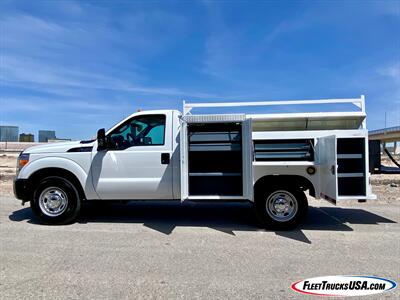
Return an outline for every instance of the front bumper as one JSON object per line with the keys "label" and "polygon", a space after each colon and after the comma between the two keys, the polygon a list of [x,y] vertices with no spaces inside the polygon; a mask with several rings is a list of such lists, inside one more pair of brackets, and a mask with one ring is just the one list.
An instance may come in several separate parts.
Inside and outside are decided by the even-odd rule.
{"label": "front bumper", "polygon": [[25,201],[25,202],[30,201],[31,195],[31,191],[28,179],[20,179],[14,178],[13,185],[13,189],[15,197],[18,199]]}

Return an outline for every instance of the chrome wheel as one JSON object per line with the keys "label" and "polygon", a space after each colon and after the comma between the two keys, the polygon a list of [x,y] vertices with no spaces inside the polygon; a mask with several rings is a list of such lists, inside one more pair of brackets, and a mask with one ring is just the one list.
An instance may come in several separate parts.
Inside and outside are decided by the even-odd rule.
{"label": "chrome wheel", "polygon": [[298,210],[298,204],[296,199],[290,192],[283,190],[279,190],[269,195],[269,196],[266,202],[266,210],[269,216],[274,220],[280,222],[286,222],[292,219],[296,214]]}
{"label": "chrome wheel", "polygon": [[66,209],[68,205],[68,198],[66,194],[62,189],[55,187],[49,187],[44,189],[40,195],[39,200],[39,206],[42,212],[46,215],[51,217],[55,217],[61,215]]}

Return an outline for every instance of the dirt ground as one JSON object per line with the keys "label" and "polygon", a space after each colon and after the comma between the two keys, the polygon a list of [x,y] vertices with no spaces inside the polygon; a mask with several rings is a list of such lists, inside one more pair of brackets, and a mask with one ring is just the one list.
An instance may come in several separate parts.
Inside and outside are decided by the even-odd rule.
{"label": "dirt ground", "polygon": [[0,196],[7,196],[12,194],[12,180],[15,175],[16,169],[16,161],[19,154],[18,152],[12,153],[1,153],[0,151]]}
{"label": "dirt ground", "polygon": [[[388,167],[396,167],[395,163],[385,154],[383,154],[381,158],[381,164]],[[398,162],[400,162],[400,154],[395,154],[397,155],[393,155],[394,159]]]}

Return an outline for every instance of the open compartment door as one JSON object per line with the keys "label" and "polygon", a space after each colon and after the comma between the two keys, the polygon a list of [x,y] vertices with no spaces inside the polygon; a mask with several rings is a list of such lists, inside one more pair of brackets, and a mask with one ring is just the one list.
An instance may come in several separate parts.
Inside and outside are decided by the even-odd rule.
{"label": "open compartment door", "polygon": [[188,140],[187,127],[187,123],[185,120],[181,119],[180,142],[180,163],[181,173],[180,171],[181,177],[180,179],[181,183],[181,202],[182,202],[188,199],[189,194],[188,189]]}
{"label": "open compartment door", "polygon": [[331,136],[322,137],[318,139],[318,154],[320,166],[321,197],[335,204],[337,200],[338,196],[337,164],[337,143],[336,136],[333,135]]}
{"label": "open compartment door", "polygon": [[242,124],[242,137],[243,159],[243,198],[248,200],[253,201],[253,158],[254,152],[252,138],[252,126],[251,119],[246,119]]}

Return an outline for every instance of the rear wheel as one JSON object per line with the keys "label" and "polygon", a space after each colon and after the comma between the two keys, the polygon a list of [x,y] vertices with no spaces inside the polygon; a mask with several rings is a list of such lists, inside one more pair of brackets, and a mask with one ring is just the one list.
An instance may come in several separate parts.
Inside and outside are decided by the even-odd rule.
{"label": "rear wheel", "polygon": [[31,207],[36,216],[39,218],[42,223],[49,224],[66,224],[75,220],[79,214],[81,203],[78,192],[71,182],[61,177],[46,177],[38,185],[31,201]]}
{"label": "rear wheel", "polygon": [[289,230],[298,226],[304,218],[308,209],[308,204],[307,199],[303,191],[295,187],[275,186],[257,192],[255,196],[255,203],[256,213],[260,222],[265,228],[277,230]]}

